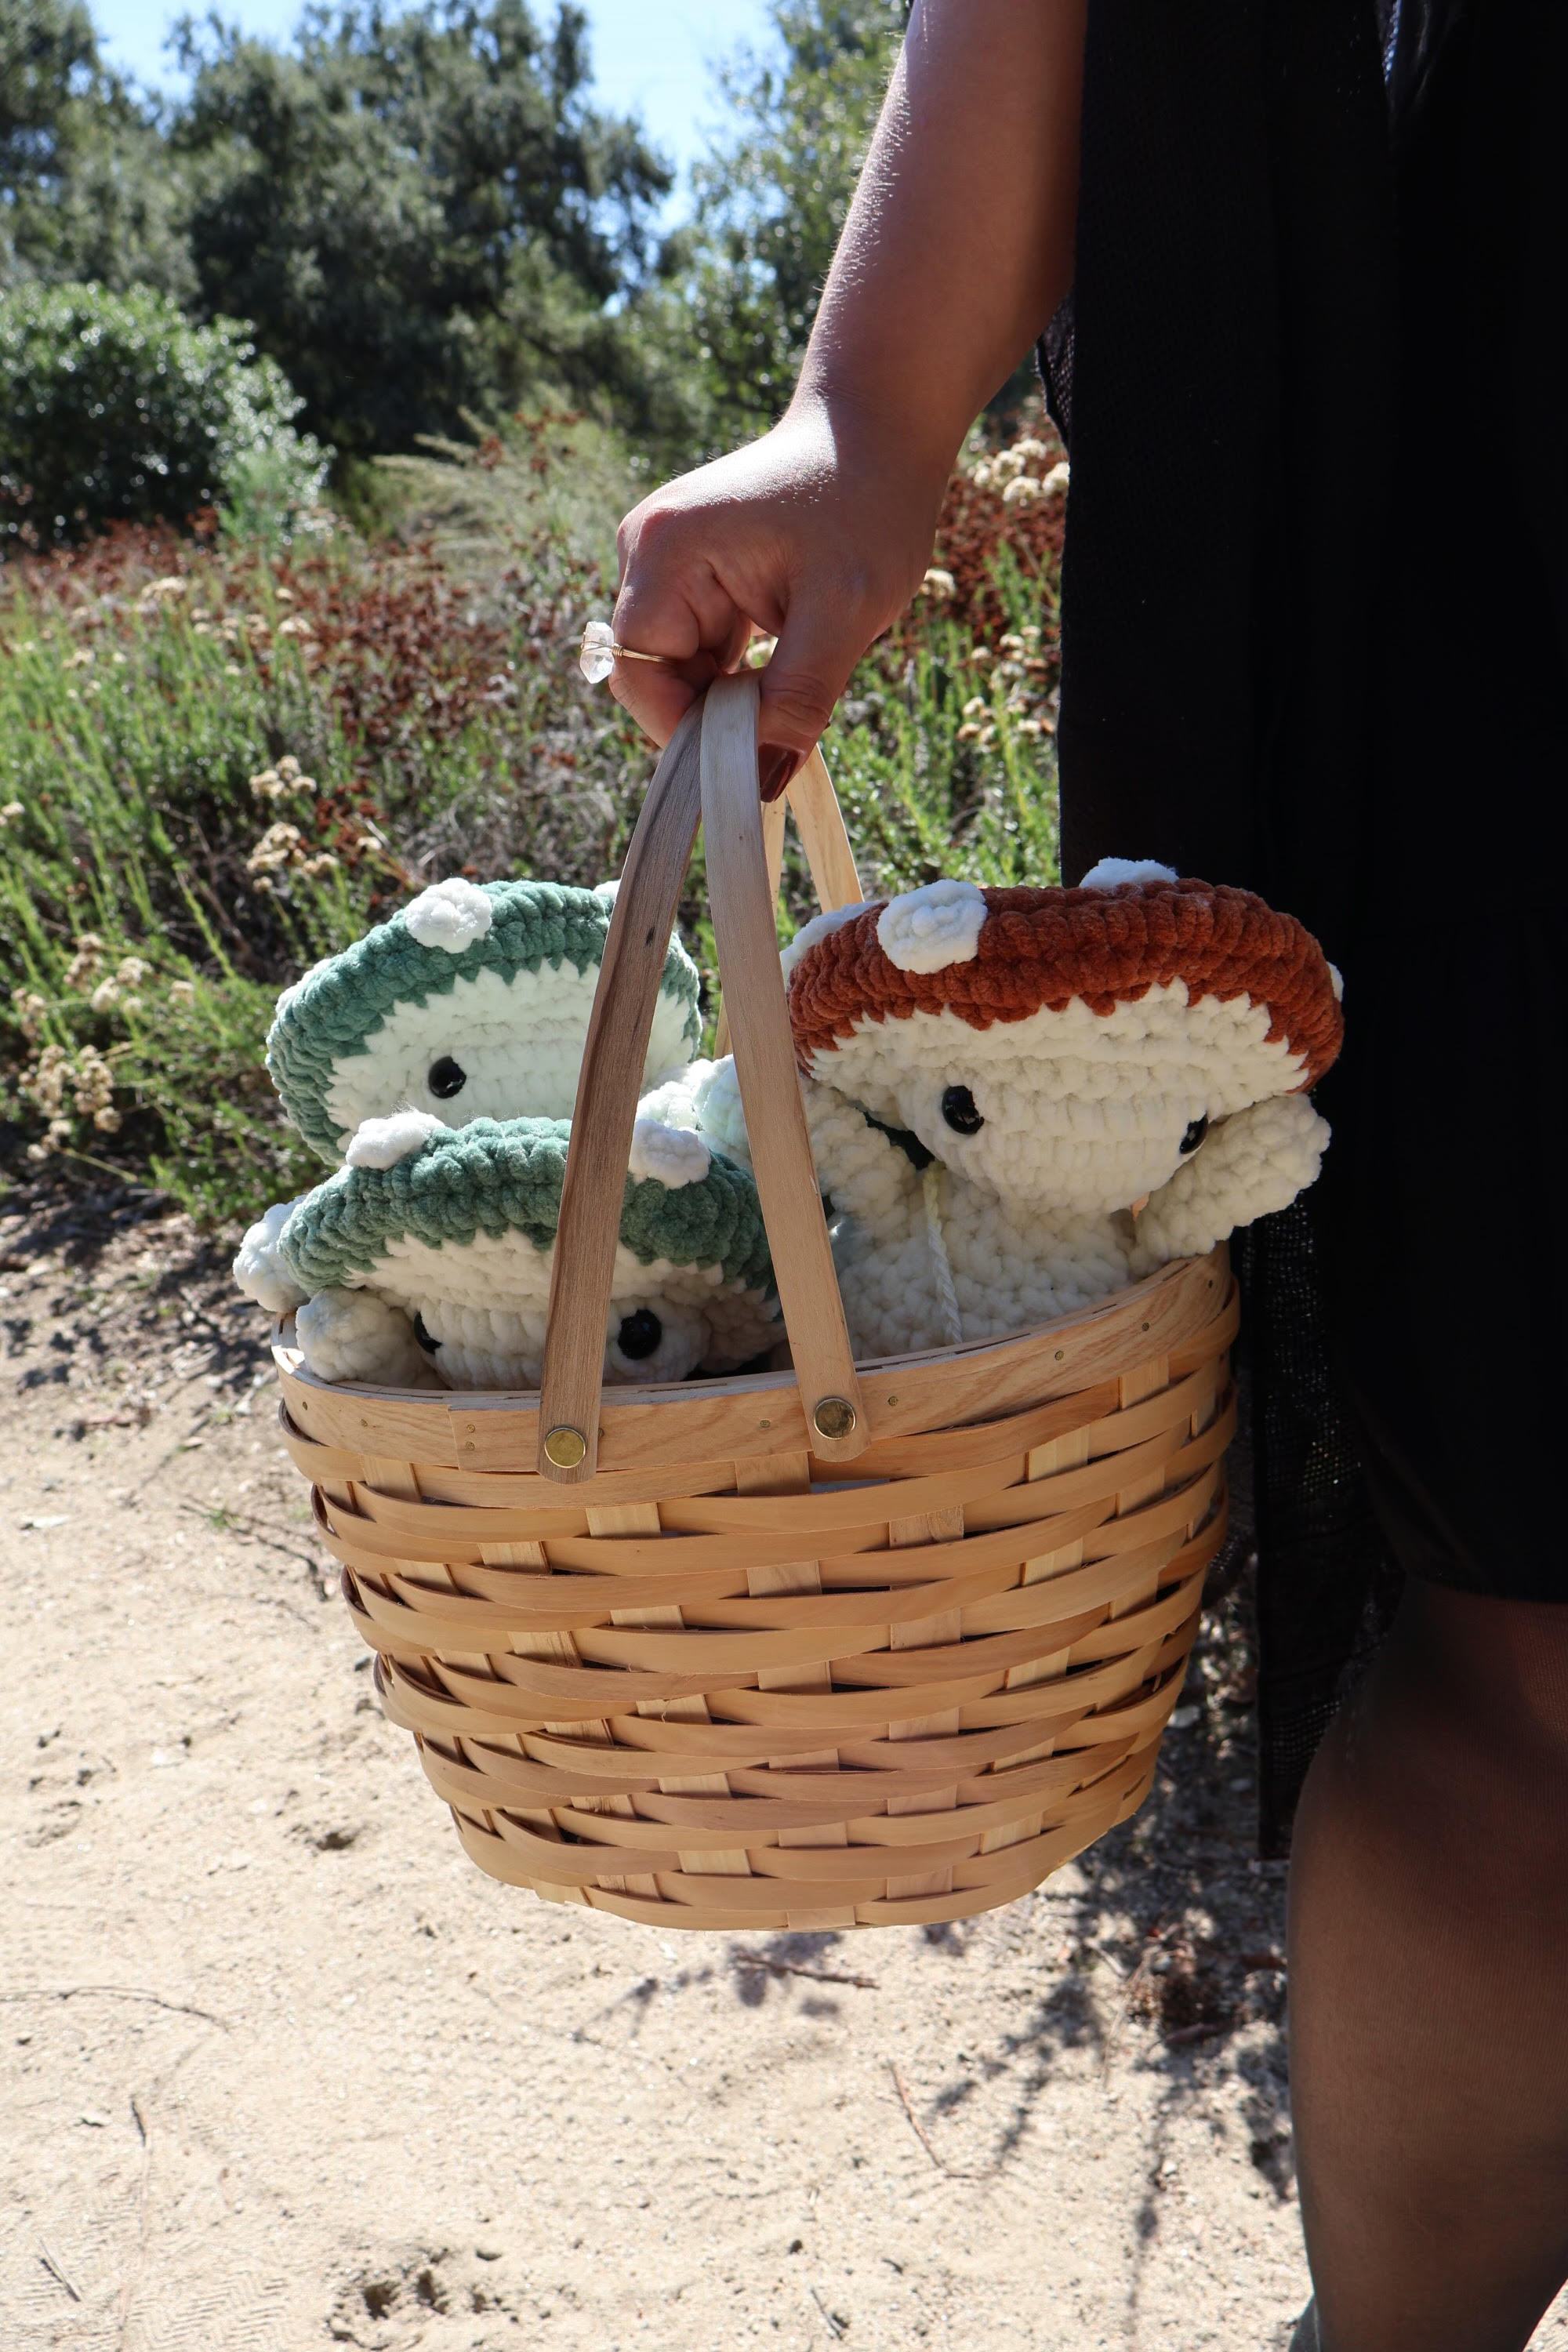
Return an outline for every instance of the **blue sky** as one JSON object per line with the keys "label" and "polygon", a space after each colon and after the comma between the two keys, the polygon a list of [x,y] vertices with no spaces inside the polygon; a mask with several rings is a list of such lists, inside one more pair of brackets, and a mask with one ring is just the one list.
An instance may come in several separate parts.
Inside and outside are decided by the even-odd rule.
{"label": "blue sky", "polygon": [[[744,43],[765,46],[770,25],[761,0],[584,0],[591,26],[599,101],[614,111],[639,113],[654,141],[683,167],[702,151],[704,131],[720,114],[712,86],[711,61]],[[170,25],[184,10],[178,0],[92,0],[92,10],[109,61],[147,83],[169,85],[178,78],[161,48]],[[300,13],[299,0],[219,0],[219,14],[258,37],[283,38]],[[193,16],[205,13],[200,0],[187,0]],[[550,6],[535,0],[536,15],[549,16]]]}

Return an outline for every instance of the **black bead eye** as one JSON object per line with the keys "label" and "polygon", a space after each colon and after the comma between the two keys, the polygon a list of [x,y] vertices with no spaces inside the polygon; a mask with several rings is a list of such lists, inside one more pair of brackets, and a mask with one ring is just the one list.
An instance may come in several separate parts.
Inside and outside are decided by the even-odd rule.
{"label": "black bead eye", "polygon": [[439,1349],[442,1343],[431,1336],[421,1315],[416,1312],[414,1323],[414,1334],[416,1343],[423,1351],[433,1356]]}
{"label": "black bead eye", "polygon": [[640,1308],[624,1318],[619,1328],[618,1345],[625,1357],[635,1360],[646,1359],[657,1350],[664,1335],[660,1318],[648,1308]]}
{"label": "black bead eye", "polygon": [[1195,1152],[1205,1138],[1209,1126],[1208,1116],[1205,1114],[1190,1123],[1184,1134],[1179,1146],[1180,1154],[1184,1157]]}
{"label": "black bead eye", "polygon": [[451,1055],[443,1055],[432,1065],[427,1074],[427,1085],[430,1091],[437,1098],[444,1100],[453,1097],[462,1090],[467,1082],[467,1073]]}
{"label": "black bead eye", "polygon": [[960,1135],[973,1135],[984,1125],[984,1115],[979,1112],[971,1091],[966,1086],[956,1085],[946,1087],[941,1101],[942,1116],[948,1126]]}

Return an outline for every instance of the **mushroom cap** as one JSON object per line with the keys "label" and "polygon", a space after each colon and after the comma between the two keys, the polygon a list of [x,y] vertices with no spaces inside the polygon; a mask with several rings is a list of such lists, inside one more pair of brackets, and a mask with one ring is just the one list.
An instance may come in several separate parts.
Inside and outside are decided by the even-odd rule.
{"label": "mushroom cap", "polygon": [[928,956],[895,963],[881,942],[893,929],[895,948],[914,926],[888,919],[952,885],[866,907],[814,941],[790,972],[789,1006],[800,1066],[831,1082],[834,1051],[868,1024],[946,1013],[976,1031],[1024,1021],[1044,1010],[1062,1012],[1076,1000],[1094,1014],[1107,1016],[1156,991],[1184,985],[1189,1003],[1245,1002],[1267,1011],[1266,1043],[1284,1045],[1294,1069],[1292,1091],[1310,1087],[1332,1065],[1342,1039],[1342,1019],[1331,968],[1307,928],[1247,891],[1194,879],[1159,878],[1100,887],[1007,887],[974,892],[985,910],[952,961],[932,967]]}
{"label": "mushroom cap", "polygon": [[1210,1126],[1257,1102],[1309,1087],[1335,1057],[1342,1028],[1333,974],[1305,928],[1247,892],[1140,870],[1093,887],[991,889],[949,879],[822,924],[790,971],[788,1005],[802,1069],[996,1198],[1057,1214],[1108,1214],[1159,1190],[1202,1144]]}
{"label": "mushroom cap", "polygon": [[[566,1120],[524,1118],[501,1122],[481,1118],[458,1129],[439,1129],[389,1167],[345,1166],[295,1205],[283,1231],[279,1250],[306,1292],[380,1280],[400,1258],[432,1250],[464,1250],[482,1236],[497,1244],[520,1235],[536,1254],[549,1254],[555,1240],[570,1129]],[[641,1264],[710,1269],[715,1285],[773,1295],[771,1261],[754,1182],[747,1173],[713,1152],[704,1175],[675,1183],[627,1174],[618,1241]]]}
{"label": "mushroom cap", "polygon": [[[531,880],[471,884],[456,879],[436,886],[341,953],[321,961],[281,994],[268,1041],[267,1064],[289,1115],[312,1147],[330,1161],[339,1160],[362,1120],[419,1103],[425,1067],[471,1041],[489,1055],[489,1083],[469,1092],[476,1114],[563,1116],[571,1110],[581,1053],[612,913],[612,893]],[[648,1082],[690,1058],[700,1036],[698,971],[678,939],[670,940],[646,1067]],[[452,1122],[462,1114],[442,1104],[439,1115]]]}

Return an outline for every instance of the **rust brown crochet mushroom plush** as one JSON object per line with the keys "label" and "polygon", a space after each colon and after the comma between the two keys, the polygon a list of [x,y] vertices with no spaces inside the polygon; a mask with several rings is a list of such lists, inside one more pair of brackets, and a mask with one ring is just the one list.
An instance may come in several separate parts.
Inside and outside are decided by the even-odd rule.
{"label": "rust brown crochet mushroom plush", "polygon": [[1316,1177],[1329,1132],[1305,1094],[1335,1059],[1342,1032],[1338,978],[1309,931],[1249,892],[1177,877],[1163,866],[1107,860],[1079,887],[982,889],[958,879],[816,919],[785,950],[790,1010],[819,1177],[831,1204],[837,1264],[857,1352],[870,1356],[994,1336],[1068,1312],[1175,1258],[1205,1252],[1239,1225],[1286,1205]]}

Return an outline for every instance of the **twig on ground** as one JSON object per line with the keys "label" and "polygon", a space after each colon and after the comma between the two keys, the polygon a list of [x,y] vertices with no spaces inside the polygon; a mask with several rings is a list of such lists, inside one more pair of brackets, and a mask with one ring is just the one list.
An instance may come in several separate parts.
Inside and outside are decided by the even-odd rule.
{"label": "twig on ground", "polygon": [[896,2063],[889,2060],[889,2070],[907,2117],[917,2137],[935,2167],[948,2178],[961,2181],[982,2182],[994,2178],[996,2168],[983,2171],[958,2168],[949,2165],[940,2155],[916,2115],[908,2091]]}
{"label": "twig on ground", "polygon": [[231,2030],[227,2021],[197,2006],[170,2000],[145,1990],[108,1985],[79,1985],[62,1988],[36,1988],[0,1992],[0,2002],[8,2003],[33,2000],[68,2000],[82,1997],[129,1999],[146,2002],[174,2013],[185,2014],[211,2023],[225,2031]]}
{"label": "twig on ground", "polygon": [[816,2288],[812,2286],[808,2289],[814,2302],[835,2339],[842,2338],[847,2331],[846,2323],[825,2305]]}
{"label": "twig on ground", "polygon": [[153,1408],[142,1404],[132,1408],[105,1414],[92,1415],[79,1414],[70,1425],[71,1435],[78,1439],[89,1433],[113,1427],[146,1427],[150,1422]]}
{"label": "twig on ground", "polygon": [[82,2300],[81,2294],[45,2242],[40,2239],[40,2261],[46,2269],[56,2280],[74,2303],[80,2304]]}
{"label": "twig on ground", "polygon": [[151,2157],[150,2133],[136,2095],[133,2092],[130,2098],[131,2112],[141,2139],[142,2156],[137,2203],[137,2248],[135,2264],[123,2282],[120,2296],[119,2332],[121,2352],[125,2344],[132,2303],[145,2261],[147,2236],[147,2210]]}
{"label": "twig on ground", "polygon": [[792,1976],[819,1982],[849,1986],[860,1989],[879,1989],[879,1980],[859,1974],[820,1969],[804,1964],[778,1959],[749,1952],[737,1952],[731,1956],[734,1965],[784,1976]]}

